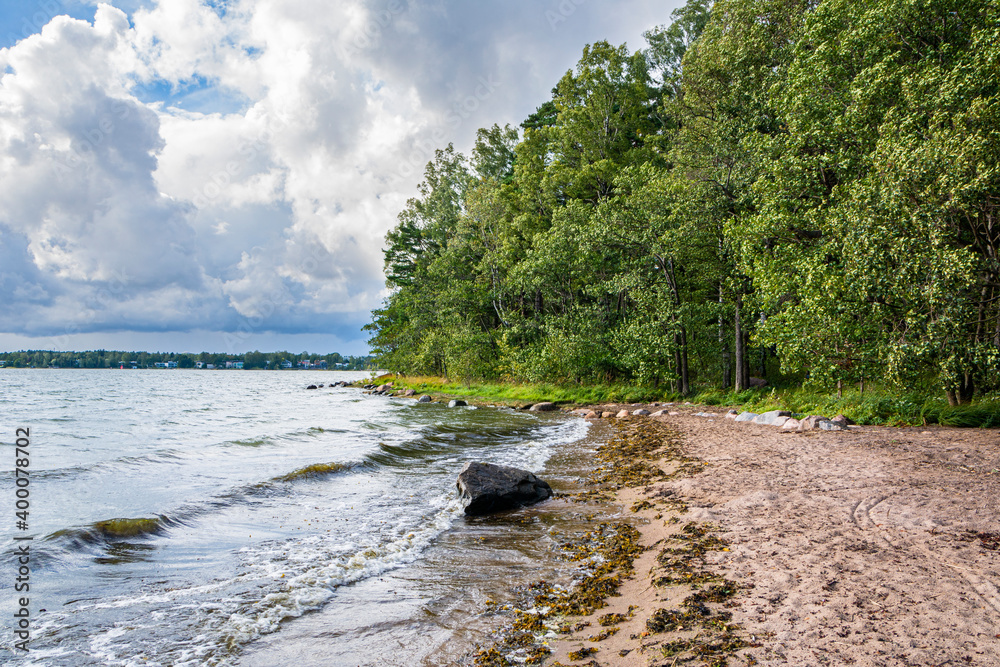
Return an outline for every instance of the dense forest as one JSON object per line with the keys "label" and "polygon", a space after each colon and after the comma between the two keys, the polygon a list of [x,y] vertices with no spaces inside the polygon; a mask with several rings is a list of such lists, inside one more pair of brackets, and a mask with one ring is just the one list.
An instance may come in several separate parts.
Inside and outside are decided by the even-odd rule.
{"label": "dense forest", "polygon": [[385,240],[386,276],[391,293],[368,326],[379,366],[405,373],[519,381],[636,382],[687,393],[697,386],[747,388],[752,375],[829,389],[872,384],[945,392],[954,405],[1000,388],[1000,22],[995,0],[692,0],[671,15],[672,23],[647,31],[645,48],[635,52],[603,42],[587,46],[580,60],[520,128],[494,126],[480,131],[470,157],[444,146],[426,168],[424,181]]}
{"label": "dense forest", "polygon": [[255,351],[239,355],[203,352],[199,354],[99,350],[82,352],[60,352],[41,350],[27,350],[0,354],[0,366],[28,368],[118,368],[123,367],[153,368],[154,364],[175,362],[178,368],[195,368],[199,362],[204,365],[210,364],[218,368],[225,368],[227,362],[242,363],[244,369],[282,369],[282,362],[288,362],[295,368],[299,368],[299,361],[326,362],[328,369],[351,370],[368,370],[371,357],[342,356],[338,353],[323,355],[313,355],[306,352],[298,353],[280,352],[264,353]]}

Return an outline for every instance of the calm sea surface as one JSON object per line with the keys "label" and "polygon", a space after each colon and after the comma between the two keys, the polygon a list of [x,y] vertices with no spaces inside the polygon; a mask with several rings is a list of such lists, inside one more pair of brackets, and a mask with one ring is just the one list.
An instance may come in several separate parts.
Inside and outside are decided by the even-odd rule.
{"label": "calm sea surface", "polygon": [[[574,471],[568,458],[588,435],[584,420],[495,409],[456,408],[368,396],[355,389],[329,388],[306,392],[305,385],[365,377],[361,373],[149,370],[4,370],[0,370],[0,453],[0,530],[5,549],[0,569],[0,663],[24,665],[283,665],[447,664],[464,652],[484,596],[518,582],[503,579],[534,576],[557,540],[558,526],[580,518],[526,509],[510,520],[466,520],[455,493],[455,477],[466,461],[481,460],[524,467],[571,485]],[[31,535],[31,651],[26,657],[13,650],[14,572],[13,536]],[[31,428],[30,530],[15,530],[14,433],[19,426]]]}

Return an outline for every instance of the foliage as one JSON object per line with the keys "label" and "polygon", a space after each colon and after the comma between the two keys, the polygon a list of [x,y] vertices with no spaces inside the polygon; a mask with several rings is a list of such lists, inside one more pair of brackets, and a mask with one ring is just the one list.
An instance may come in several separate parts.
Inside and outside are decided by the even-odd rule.
{"label": "foliage", "polygon": [[[388,296],[368,327],[377,360],[395,372],[438,375],[470,386],[484,382],[648,387],[651,395],[688,395],[699,387],[734,388],[743,397],[753,374],[778,383],[804,383],[803,393],[837,391],[841,401],[857,386],[857,408],[870,420],[982,422],[991,418],[961,406],[1000,387],[1000,83],[1000,17],[992,0],[692,0],[671,14],[672,22],[646,32],[648,47],[637,52],[601,41],[591,45],[519,129],[495,125],[479,131],[470,159],[447,146],[428,164],[418,196],[408,202],[385,243]],[[925,400],[880,405],[870,387],[947,397],[949,410]]]}

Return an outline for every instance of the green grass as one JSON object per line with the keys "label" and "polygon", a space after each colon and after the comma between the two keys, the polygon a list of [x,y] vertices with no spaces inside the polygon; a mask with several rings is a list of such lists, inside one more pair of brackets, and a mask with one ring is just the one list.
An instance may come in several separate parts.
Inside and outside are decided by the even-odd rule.
{"label": "green grass", "polygon": [[687,400],[697,404],[731,407],[758,412],[781,409],[803,414],[818,414],[831,417],[842,413],[860,424],[891,425],[921,425],[936,424],[961,427],[1000,427],[1000,397],[990,396],[962,406],[949,406],[945,399],[918,393],[898,393],[882,388],[867,389],[863,394],[854,389],[844,392],[840,399],[834,394],[801,387],[763,388],[736,392],[710,388],[701,390],[686,399],[661,388],[616,384],[594,384],[588,385],[566,384],[479,382],[455,382],[436,377],[397,377],[387,375],[379,377],[380,382],[394,381],[396,388],[413,388],[416,392],[483,399],[506,404],[548,401],[569,405]]}

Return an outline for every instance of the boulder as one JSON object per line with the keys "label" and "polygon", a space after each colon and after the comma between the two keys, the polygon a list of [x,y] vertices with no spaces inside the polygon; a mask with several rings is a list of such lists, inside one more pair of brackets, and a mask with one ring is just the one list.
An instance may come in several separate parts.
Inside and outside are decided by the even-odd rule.
{"label": "boulder", "polygon": [[628,417],[631,413],[626,409],[621,409],[615,416],[620,419]]}
{"label": "boulder", "polygon": [[798,427],[798,431],[806,431],[815,430],[820,428],[819,424],[823,422],[829,422],[829,419],[824,416],[816,415],[811,415],[799,421],[801,425]]}
{"label": "boulder", "polygon": [[748,411],[744,411],[737,415],[734,419],[737,422],[752,422],[758,415],[757,413],[753,413]]}
{"label": "boulder", "polygon": [[402,394],[402,396],[407,397],[411,397],[416,395],[416,391],[413,389],[406,389]]}
{"label": "boulder", "polygon": [[822,420],[818,422],[818,428],[822,430],[836,431],[840,431],[847,430],[847,426],[828,420]]}
{"label": "boulder", "polygon": [[848,426],[854,425],[857,423],[842,414],[837,414],[831,421],[846,428]]}
{"label": "boulder", "polygon": [[432,401],[431,397],[427,395],[422,395],[417,399],[419,403],[431,403]]}
{"label": "boulder", "polygon": [[738,416],[739,412],[735,410],[731,409],[729,410],[728,410],[725,416],[726,419],[734,419]]}
{"label": "boulder", "polygon": [[558,410],[558,406],[551,402],[542,402],[532,405],[529,409],[529,411],[538,412],[554,411]]}
{"label": "boulder", "polygon": [[774,425],[778,418],[783,417],[791,417],[792,412],[780,410],[774,410],[757,415],[753,420],[753,423],[765,425]]}
{"label": "boulder", "polygon": [[449,401],[448,406],[450,408],[460,407],[464,407],[468,405],[466,401],[459,399],[454,399]]}
{"label": "boulder", "polygon": [[596,412],[591,410],[582,415],[584,419],[596,419],[601,417],[601,413]]}
{"label": "boulder", "polygon": [[635,410],[630,413],[634,416],[646,416],[650,415],[650,411],[643,409],[640,408]]}
{"label": "boulder", "polygon": [[781,429],[784,431],[796,431],[800,429],[801,423],[800,421],[794,418],[790,418],[782,424]]}
{"label": "boulder", "polygon": [[788,421],[792,417],[785,416],[777,417],[771,425],[777,427],[782,427],[786,421]]}
{"label": "boulder", "polygon": [[319,388],[315,385],[310,385],[305,388],[308,390],[315,390]]}
{"label": "boulder", "polygon": [[465,508],[466,515],[481,515],[535,503],[546,499],[552,496],[552,490],[548,483],[538,478],[532,472],[512,467],[479,462],[471,462],[466,464],[458,476],[457,485],[460,496],[469,501]]}

